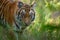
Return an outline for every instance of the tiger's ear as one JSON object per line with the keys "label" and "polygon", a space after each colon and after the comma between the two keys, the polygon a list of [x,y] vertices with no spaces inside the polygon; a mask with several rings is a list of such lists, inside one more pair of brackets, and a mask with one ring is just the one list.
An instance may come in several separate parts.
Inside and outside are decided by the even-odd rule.
{"label": "tiger's ear", "polygon": [[23,2],[18,2],[18,7],[20,8],[24,5]]}
{"label": "tiger's ear", "polygon": [[31,5],[31,8],[33,8],[33,10],[36,6],[36,2],[34,0]]}

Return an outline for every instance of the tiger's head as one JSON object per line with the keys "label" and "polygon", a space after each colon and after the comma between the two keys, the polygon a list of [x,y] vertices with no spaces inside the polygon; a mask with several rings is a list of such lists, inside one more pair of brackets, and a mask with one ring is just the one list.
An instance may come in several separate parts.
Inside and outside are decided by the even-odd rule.
{"label": "tiger's head", "polygon": [[35,3],[34,3],[31,5],[26,4],[21,2],[19,2],[18,5],[18,9],[16,14],[16,18],[15,16],[17,23],[18,21],[19,25],[22,25],[27,26],[31,24],[32,22],[33,20],[34,22],[35,16],[35,10],[34,12]]}
{"label": "tiger's head", "polygon": [[34,22],[35,17],[35,13],[34,9],[35,5],[35,1],[32,5],[26,4],[17,0],[16,1],[10,0],[1,0],[0,3],[0,7],[1,5],[0,10],[1,8],[0,13],[0,22],[2,25],[3,26],[4,24],[4,27],[8,27],[8,29],[17,30],[15,29],[19,30],[17,29],[18,27],[20,31],[20,29],[24,29],[32,23],[33,20]]}

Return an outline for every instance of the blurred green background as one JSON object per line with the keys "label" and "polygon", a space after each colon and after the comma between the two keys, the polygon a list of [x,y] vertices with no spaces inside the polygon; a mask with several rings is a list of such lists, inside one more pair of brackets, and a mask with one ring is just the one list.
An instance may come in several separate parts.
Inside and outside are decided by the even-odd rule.
{"label": "blurred green background", "polygon": [[[34,1],[36,2],[36,6],[35,9],[36,13],[34,22],[32,22],[32,24],[25,29],[22,35],[18,35],[20,36],[19,39],[22,40],[60,40],[60,0],[22,0],[21,1],[26,3],[29,4],[30,4]],[[2,35],[2,31],[1,31],[0,32],[1,32],[0,36]],[[1,27],[0,30],[3,30],[2,29]],[[0,37],[0,38],[1,38],[2,37]]]}

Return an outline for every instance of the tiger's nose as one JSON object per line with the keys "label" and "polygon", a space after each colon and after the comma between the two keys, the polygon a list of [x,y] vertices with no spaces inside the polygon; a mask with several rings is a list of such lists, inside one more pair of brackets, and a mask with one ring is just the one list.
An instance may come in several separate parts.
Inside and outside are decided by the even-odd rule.
{"label": "tiger's nose", "polygon": [[26,18],[25,20],[25,24],[27,27],[30,23],[30,20]]}
{"label": "tiger's nose", "polygon": [[31,24],[29,23],[25,23],[25,26],[29,26]]}

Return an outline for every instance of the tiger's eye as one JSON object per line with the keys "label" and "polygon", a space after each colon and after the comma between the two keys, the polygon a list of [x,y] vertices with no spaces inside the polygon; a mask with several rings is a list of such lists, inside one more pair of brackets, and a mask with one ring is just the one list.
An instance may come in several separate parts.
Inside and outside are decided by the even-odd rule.
{"label": "tiger's eye", "polygon": [[29,13],[30,15],[34,14],[34,11],[32,10],[31,9]]}
{"label": "tiger's eye", "polygon": [[25,10],[21,10],[20,14],[23,18],[26,13]]}
{"label": "tiger's eye", "polygon": [[24,14],[26,13],[25,10],[20,10],[22,11],[19,13]]}

